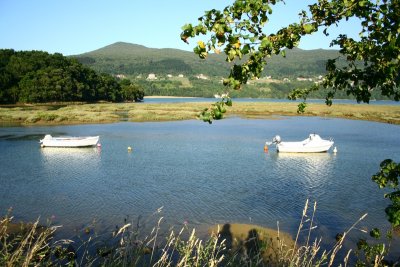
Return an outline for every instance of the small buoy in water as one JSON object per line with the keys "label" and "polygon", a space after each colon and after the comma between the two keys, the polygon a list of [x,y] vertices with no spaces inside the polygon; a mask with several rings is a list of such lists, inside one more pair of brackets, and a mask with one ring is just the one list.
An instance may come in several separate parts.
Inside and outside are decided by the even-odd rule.
{"label": "small buoy in water", "polygon": [[333,153],[337,153],[337,148],[335,147],[334,146]]}
{"label": "small buoy in water", "polygon": [[132,149],[129,145],[128,147],[128,152],[131,152],[132,150]]}
{"label": "small buoy in water", "polygon": [[268,145],[265,144],[264,147],[264,152],[268,152]]}
{"label": "small buoy in water", "polygon": [[97,147],[99,147],[100,149],[101,145],[100,142],[99,144],[98,142]]}

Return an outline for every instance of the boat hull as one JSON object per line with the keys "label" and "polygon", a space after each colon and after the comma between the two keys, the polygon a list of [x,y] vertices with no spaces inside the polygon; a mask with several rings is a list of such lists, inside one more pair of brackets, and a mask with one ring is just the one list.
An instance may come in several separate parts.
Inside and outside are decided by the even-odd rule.
{"label": "boat hull", "polygon": [[319,135],[315,134],[310,134],[308,138],[300,142],[282,142],[279,136],[274,137],[274,143],[276,143],[276,147],[278,152],[291,153],[318,153],[327,152],[334,144],[333,140],[328,140],[322,139]]}
{"label": "boat hull", "polygon": [[99,136],[79,137],[56,137],[46,136],[44,139],[40,140],[41,146],[44,147],[88,147],[95,146],[97,145],[99,140]]}
{"label": "boat hull", "polygon": [[308,146],[301,144],[303,143],[291,142],[283,142],[277,145],[277,151],[283,153],[321,153],[326,152],[333,146],[333,142],[331,141],[326,141],[326,143],[313,146]]}

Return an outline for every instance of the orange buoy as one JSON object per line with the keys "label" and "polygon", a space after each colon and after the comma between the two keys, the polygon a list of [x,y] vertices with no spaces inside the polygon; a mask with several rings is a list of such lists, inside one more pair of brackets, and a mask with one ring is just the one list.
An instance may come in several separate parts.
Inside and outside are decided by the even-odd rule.
{"label": "orange buoy", "polygon": [[266,144],[264,147],[264,152],[268,152],[268,146]]}

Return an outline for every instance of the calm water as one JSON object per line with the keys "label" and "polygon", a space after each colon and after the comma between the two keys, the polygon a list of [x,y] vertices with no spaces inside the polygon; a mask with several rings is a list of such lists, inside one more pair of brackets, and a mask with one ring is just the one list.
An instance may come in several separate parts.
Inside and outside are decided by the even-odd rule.
{"label": "calm water", "polygon": [[[332,242],[336,233],[343,231],[365,213],[369,215],[357,228],[369,228],[375,226],[387,226],[384,216],[384,209],[389,202],[383,198],[384,192],[370,179],[379,169],[379,164],[383,159],[390,158],[400,162],[400,126],[371,122],[309,117],[291,117],[278,120],[250,120],[235,118],[218,121],[211,125],[197,121],[142,123],[125,122],[112,124],[46,127],[20,127],[0,128],[0,216],[11,207],[17,220],[30,220],[52,218],[55,224],[64,225],[60,233],[67,236],[95,220],[97,229],[104,230],[123,224],[124,218],[135,220],[140,216],[147,218],[161,206],[165,224],[181,226],[185,222],[205,233],[208,226],[218,223],[250,223],[275,228],[278,220],[280,229],[295,235],[306,199],[317,201],[316,234],[323,234],[325,243]],[[325,138],[333,137],[338,150],[337,154],[332,153],[299,155],[293,154],[278,154],[271,148],[267,155],[263,150],[264,143],[278,134],[285,140],[302,140],[315,131]],[[61,135],[100,135],[102,148],[69,149],[49,148],[40,148],[38,141],[44,134]],[[130,154],[127,149],[128,145],[134,149]]]}

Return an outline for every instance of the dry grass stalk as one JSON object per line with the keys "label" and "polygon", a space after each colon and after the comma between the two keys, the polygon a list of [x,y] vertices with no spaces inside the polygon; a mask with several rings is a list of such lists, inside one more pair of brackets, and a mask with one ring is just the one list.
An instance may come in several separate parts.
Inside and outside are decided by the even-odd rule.
{"label": "dry grass stalk", "polygon": [[[228,247],[226,240],[218,227],[217,233],[213,232],[208,240],[204,241],[196,237],[195,229],[190,230],[188,239],[183,237],[188,229],[186,225],[176,234],[171,230],[166,241],[160,241],[161,217],[149,235],[142,239],[138,238],[138,229],[132,231],[132,223],[127,223],[117,230],[114,236],[118,238],[118,246],[111,249],[109,255],[105,257],[98,255],[91,258],[89,254],[89,248],[94,240],[91,236],[86,243],[82,244],[83,250],[83,256],[77,264],[81,266],[94,266],[100,263],[104,266],[140,266],[144,265],[157,267],[174,266],[180,267],[189,266],[199,267],[204,266],[255,266],[296,266],[307,267],[324,265],[329,267],[335,264],[335,259],[344,242],[345,238],[367,214],[364,215],[347,230],[329,252],[321,250],[321,238],[311,241],[311,231],[316,228],[314,221],[316,210],[316,201],[313,205],[312,216],[308,216],[309,203],[308,199],[305,204],[295,240],[289,239],[280,231],[278,222],[276,242],[272,242],[271,231],[269,234],[270,240],[266,239],[267,235],[260,228],[256,228],[260,234],[255,237],[260,239],[254,244],[258,245],[256,254],[252,256],[251,251],[243,251],[249,239],[244,242],[238,241],[234,235],[230,243],[236,242],[236,245]],[[7,217],[0,220],[0,265],[9,266],[30,266],[52,264],[50,254],[54,252],[54,247],[51,247],[51,238],[58,227],[40,228],[38,224],[38,220],[29,227],[27,232],[16,242],[11,244],[6,243],[10,240],[8,228],[13,217]],[[256,230],[255,225],[249,225],[243,229],[243,225],[233,224],[230,230],[237,233],[235,228],[241,227],[241,231]],[[304,245],[299,244],[300,235],[307,226],[307,234]],[[347,267],[352,250],[349,250],[343,260],[343,265]],[[374,266],[381,266],[383,255],[375,257]],[[71,244],[72,240],[59,240],[52,245]],[[164,244],[160,250],[159,244]],[[71,259],[70,264],[75,261]]]}
{"label": "dry grass stalk", "polygon": [[0,221],[0,263],[2,263],[6,266],[29,266],[36,262],[37,263],[45,261],[48,256],[50,249],[50,241],[54,233],[58,227],[39,227],[39,219],[32,224],[25,225],[21,224],[19,229],[11,230],[12,225],[11,225],[13,217],[6,217]]}
{"label": "dry grass stalk", "polygon": [[367,215],[367,213],[366,213],[353,224],[348,230],[344,232],[342,236],[336,244],[333,249],[331,253],[330,258],[328,265],[328,267],[333,265],[337,252],[341,249],[346,236],[348,235],[350,231],[354,229],[357,224],[364,219]]}

